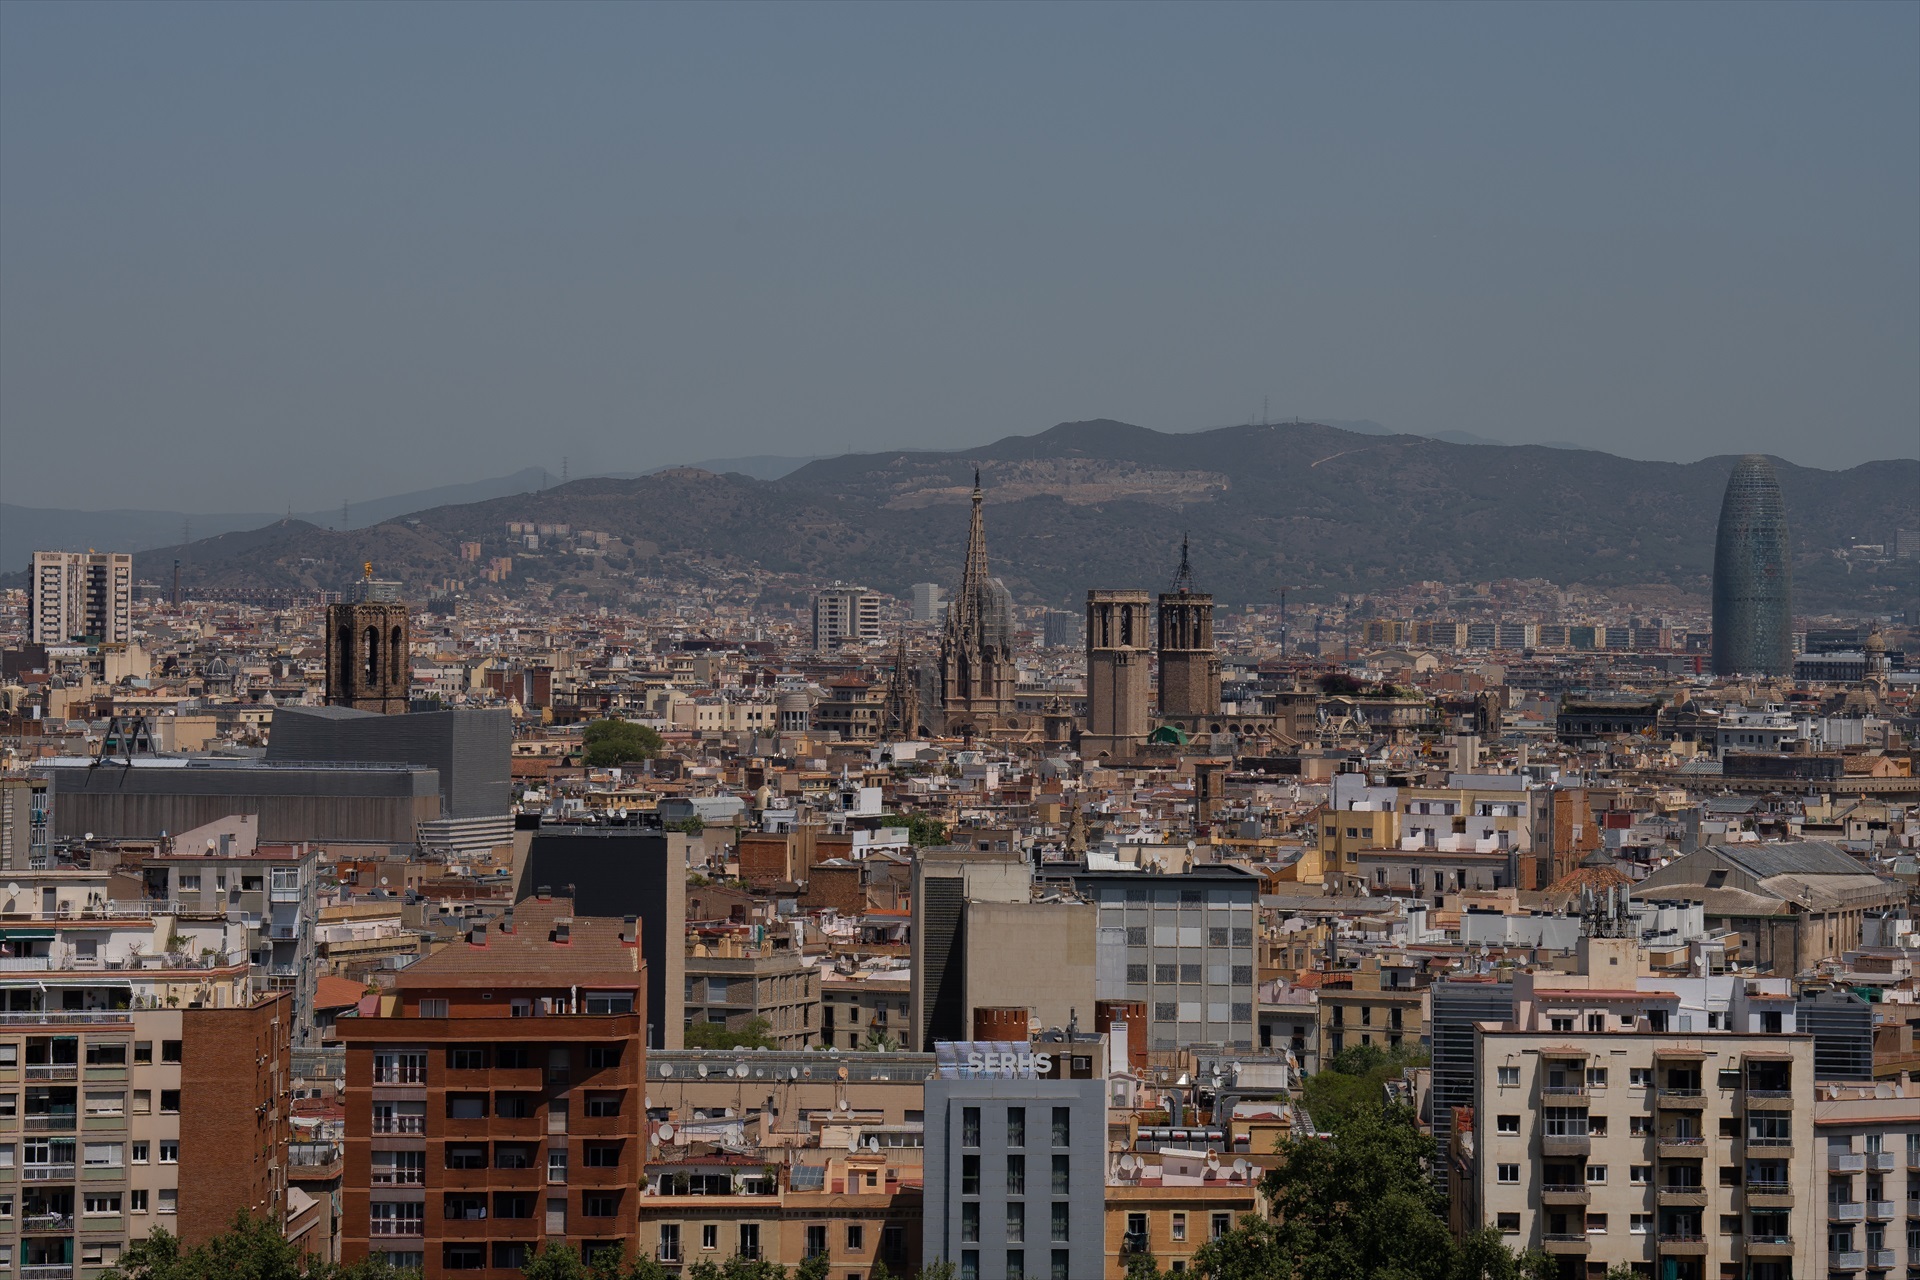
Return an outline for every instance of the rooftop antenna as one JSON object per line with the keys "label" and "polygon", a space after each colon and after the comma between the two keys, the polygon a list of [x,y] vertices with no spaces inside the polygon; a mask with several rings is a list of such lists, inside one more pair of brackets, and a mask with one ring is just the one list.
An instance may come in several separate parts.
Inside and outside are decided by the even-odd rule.
{"label": "rooftop antenna", "polygon": [[343,531],[347,528],[350,522],[350,501],[343,498],[342,507],[341,527]]}
{"label": "rooftop antenna", "polygon": [[568,483],[570,476],[569,456],[563,455],[562,464],[562,474],[561,478],[563,484]]}
{"label": "rooftop antenna", "polygon": [[1263,395],[1262,415],[1261,424],[1264,427],[1270,425],[1269,408],[1269,398]]}

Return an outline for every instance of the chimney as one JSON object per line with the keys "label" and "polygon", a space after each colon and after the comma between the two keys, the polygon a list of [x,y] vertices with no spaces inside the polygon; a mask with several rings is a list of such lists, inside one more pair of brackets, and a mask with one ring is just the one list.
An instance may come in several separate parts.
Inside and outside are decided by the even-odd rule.
{"label": "chimney", "polygon": [[540,885],[537,889],[537,896],[539,900],[544,901],[550,900],[552,895],[551,885]]}
{"label": "chimney", "polygon": [[571,916],[560,916],[554,918],[551,940],[556,944],[565,945],[570,944],[570,932],[573,921]]}
{"label": "chimney", "polygon": [[514,933],[514,912],[512,907],[507,907],[500,919],[501,932],[509,934]]}
{"label": "chimney", "polygon": [[637,944],[638,928],[638,915],[628,915],[624,917],[620,940],[624,945],[633,946]]}
{"label": "chimney", "polygon": [[468,940],[471,945],[478,947],[483,947],[487,946],[486,927],[483,921],[470,924],[468,931]]}

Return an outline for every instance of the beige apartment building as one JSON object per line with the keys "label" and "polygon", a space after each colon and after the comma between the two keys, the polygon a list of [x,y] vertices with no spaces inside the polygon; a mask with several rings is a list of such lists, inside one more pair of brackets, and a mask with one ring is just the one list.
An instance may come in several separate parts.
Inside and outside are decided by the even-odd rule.
{"label": "beige apartment building", "polygon": [[1661,1280],[1790,1280],[1827,1271],[1828,1153],[1816,1149],[1812,1037],[1794,1030],[1792,996],[1760,981],[1736,982],[1710,1028],[1675,1030],[1688,993],[1636,982],[1631,941],[1583,939],[1586,975],[1559,975],[1554,986],[1517,985],[1513,1020],[1480,1024],[1472,1126],[1458,1125],[1454,1166],[1457,1222],[1495,1227],[1510,1246],[1556,1254],[1566,1277],[1598,1276],[1621,1264]]}

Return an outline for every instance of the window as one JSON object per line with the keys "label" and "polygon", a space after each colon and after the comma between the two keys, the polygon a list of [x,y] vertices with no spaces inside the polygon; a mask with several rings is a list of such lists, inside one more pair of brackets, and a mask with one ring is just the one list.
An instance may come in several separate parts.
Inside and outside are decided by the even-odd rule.
{"label": "window", "polygon": [[1018,1154],[1009,1154],[1006,1158],[1006,1192],[1010,1195],[1023,1195],[1025,1191],[1025,1156]]}
{"label": "window", "polygon": [[1591,1234],[1605,1234],[1607,1230],[1607,1213],[1593,1213],[1589,1212],[1586,1216],[1586,1233]]}
{"label": "window", "polygon": [[1055,1195],[1070,1195],[1070,1156],[1056,1154],[1051,1157],[1051,1175],[1050,1192]]}
{"label": "window", "polygon": [[144,1189],[133,1189],[128,1194],[128,1200],[130,1211],[140,1213],[148,1212],[148,1191]]}
{"label": "window", "polygon": [[485,1048],[473,1047],[451,1047],[447,1050],[448,1068],[456,1070],[478,1070],[485,1069],[487,1065],[487,1056]]}
{"label": "window", "polygon": [[1588,1165],[1586,1169],[1586,1182],[1591,1185],[1607,1183],[1607,1165]]}
{"label": "window", "polygon": [[524,1046],[509,1047],[501,1046],[495,1049],[495,1067],[501,1069],[525,1069],[531,1065],[530,1050]]}
{"label": "window", "polygon": [[1554,1032],[1573,1032],[1575,1019],[1570,1016],[1564,1017],[1549,1017],[1550,1030]]}
{"label": "window", "polygon": [[980,1195],[980,1157],[976,1154],[962,1155],[961,1194],[975,1196]]}
{"label": "window", "polygon": [[86,1116],[122,1116],[125,1112],[125,1094],[119,1091],[103,1092],[88,1090],[85,1100]]}
{"label": "window", "polygon": [[565,1184],[568,1177],[568,1150],[564,1147],[553,1147],[547,1151],[547,1182]]}
{"label": "window", "polygon": [[132,1114],[143,1115],[151,1113],[151,1090],[145,1089],[135,1089],[132,1095]]}
{"label": "window", "polygon": [[619,1067],[622,1054],[622,1047],[618,1045],[605,1046],[598,1045],[587,1047],[587,1068],[592,1069],[606,1069]]}
{"label": "window", "polygon": [[[412,1236],[424,1234],[424,1203],[400,1203],[375,1201],[369,1204],[369,1231],[372,1236]],[[484,1215],[484,1203],[480,1211]]]}
{"label": "window", "polygon": [[1218,1240],[1231,1232],[1232,1228],[1232,1214],[1227,1212],[1215,1212],[1211,1214],[1210,1227],[1210,1240]]}
{"label": "window", "polygon": [[740,1223],[739,1228],[739,1246],[737,1251],[743,1258],[756,1259],[760,1257],[759,1223]]}
{"label": "window", "polygon": [[[494,1113],[499,1118],[525,1119],[534,1116],[537,1098],[529,1094],[503,1092],[495,1095],[493,1099]],[[588,1114],[594,1114],[590,1108]]]}
{"label": "window", "polygon": [[1629,1171],[1631,1185],[1645,1185],[1651,1182],[1652,1165],[1631,1165]]}
{"label": "window", "polygon": [[980,1236],[980,1206],[978,1202],[970,1201],[962,1201],[961,1237],[962,1243],[978,1243]]}
{"label": "window", "polygon": [[1518,1086],[1520,1082],[1520,1071],[1518,1066],[1498,1066],[1497,1071],[1497,1084],[1503,1087],[1511,1087]]}
{"label": "window", "polygon": [[961,1145],[965,1147],[978,1147],[980,1143],[980,1109],[976,1107],[964,1107],[962,1113],[962,1134]]}
{"label": "window", "polygon": [[1144,963],[1128,963],[1126,967],[1126,982],[1135,985],[1148,983],[1149,979],[1149,966]]}
{"label": "window", "polygon": [[1502,1212],[1497,1214],[1496,1228],[1501,1234],[1517,1234],[1520,1229],[1520,1214],[1516,1212]]}
{"label": "window", "polygon": [[179,1156],[179,1145],[177,1141],[164,1141],[159,1142],[159,1164],[177,1164]]}
{"label": "window", "polygon": [[1008,1249],[1006,1253],[1006,1265],[1005,1274],[1008,1280],[1026,1280],[1024,1265],[1024,1250],[1016,1249]]}
{"label": "window", "polygon": [[1064,1201],[1053,1201],[1050,1207],[1049,1234],[1050,1240],[1057,1243],[1069,1242],[1070,1236],[1070,1205]]}
{"label": "window", "polygon": [[1608,1071],[1607,1067],[1588,1067],[1586,1073],[1587,1086],[1591,1089],[1603,1089],[1607,1086]]}
{"label": "window", "polygon": [[426,1054],[422,1052],[388,1052],[376,1052],[373,1056],[373,1084],[423,1084],[427,1082]]}
{"label": "window", "polygon": [[1520,1177],[1519,1171],[1520,1167],[1517,1163],[1498,1163],[1497,1168],[1497,1181],[1502,1184],[1518,1184]]}
{"label": "window", "polygon": [[83,1201],[83,1216],[97,1216],[116,1215],[121,1212],[122,1198],[120,1194],[116,1193],[87,1193]]}
{"label": "window", "polygon": [[1025,1138],[1025,1122],[1026,1112],[1024,1107],[1009,1107],[1006,1116],[1006,1145],[1013,1147],[1024,1147],[1026,1143]]}
{"label": "window", "polygon": [[447,998],[423,997],[419,1001],[419,1017],[424,1018],[447,1018],[449,1014],[449,1007]]}
{"label": "window", "polygon": [[425,1103],[421,1101],[405,1101],[397,1102],[375,1101],[371,1107],[372,1132],[379,1134],[423,1134],[425,1130]]}
{"label": "window", "polygon": [[1070,1145],[1071,1137],[1071,1108],[1062,1106],[1052,1107],[1051,1126],[1051,1145],[1055,1147],[1066,1147]]}
{"label": "window", "polygon": [[445,1164],[448,1169],[459,1170],[475,1170],[487,1168],[487,1151],[484,1144],[450,1144],[445,1149]]}
{"label": "window", "polygon": [[864,1251],[864,1226],[859,1224],[848,1224],[845,1229],[845,1251],[851,1253],[858,1253]]}
{"label": "window", "polygon": [[161,1062],[168,1064],[178,1064],[182,1062],[182,1042],[178,1040],[162,1040],[161,1045]]}
{"label": "window", "polygon": [[185,891],[199,891],[201,887],[201,877],[199,873],[179,873],[177,877],[179,889]]}
{"label": "window", "polygon": [[585,1167],[604,1168],[618,1167],[620,1161],[621,1149],[619,1143],[589,1143],[584,1147],[583,1162]]}
{"label": "window", "polygon": [[131,1143],[131,1164],[146,1164],[150,1162],[150,1147],[147,1141],[139,1141]]}
{"label": "window", "polygon": [[126,1042],[89,1042],[86,1051],[86,1066],[126,1066],[128,1046]]}
{"label": "window", "polygon": [[160,1103],[159,1110],[161,1115],[179,1114],[181,1090],[161,1090],[160,1095]]}
{"label": "window", "polygon": [[1023,1243],[1025,1239],[1025,1202],[1014,1201],[1006,1204],[1006,1240],[1015,1243]]}
{"label": "window", "polygon": [[597,1117],[611,1117],[620,1115],[622,1095],[617,1092],[588,1093],[586,1100],[586,1115]]}
{"label": "window", "polygon": [[124,1145],[120,1143],[85,1143],[83,1149],[83,1162],[86,1167],[122,1167],[124,1156]]}
{"label": "window", "polygon": [[1650,1117],[1637,1115],[1629,1117],[1629,1136],[1644,1137],[1650,1132]]}
{"label": "window", "polygon": [[582,1214],[586,1217],[610,1218],[618,1215],[619,1197],[618,1193],[599,1193],[585,1193],[582,1198]]}
{"label": "window", "polygon": [[18,1065],[18,1044],[10,1043],[0,1043],[0,1067],[14,1067]]}
{"label": "window", "polygon": [[680,1225],[676,1223],[661,1223],[659,1230],[658,1256],[661,1261],[671,1263],[681,1261],[681,1234]]}
{"label": "window", "polygon": [[487,1094],[448,1094],[446,1098],[446,1114],[448,1119],[465,1120],[475,1120],[485,1118],[487,1111]]}
{"label": "window", "polygon": [[1631,1213],[1629,1226],[1630,1234],[1641,1235],[1648,1234],[1651,1230],[1653,1215],[1649,1213]]}
{"label": "window", "polygon": [[371,1155],[371,1182],[375,1185],[423,1185],[425,1178],[425,1151],[373,1151]]}
{"label": "window", "polygon": [[529,1256],[526,1242],[502,1241],[494,1243],[492,1253],[494,1268],[518,1270],[525,1267]]}
{"label": "window", "polygon": [[162,1188],[158,1190],[156,1211],[160,1214],[172,1215],[177,1213],[177,1189],[171,1188]]}
{"label": "window", "polygon": [[1631,1088],[1648,1088],[1653,1086],[1653,1073],[1651,1068],[1629,1068],[1629,1082]]}
{"label": "window", "polygon": [[1507,1135],[1517,1135],[1519,1131],[1519,1117],[1516,1113],[1512,1115],[1501,1115],[1497,1117],[1497,1133]]}
{"label": "window", "polygon": [[487,1266],[485,1245],[477,1243],[447,1243],[442,1246],[443,1253],[442,1260],[443,1269],[455,1270],[483,1269]]}
{"label": "window", "polygon": [[1172,1240],[1176,1242],[1184,1242],[1186,1238],[1187,1214],[1181,1211],[1174,1211],[1171,1215],[1170,1231]]}

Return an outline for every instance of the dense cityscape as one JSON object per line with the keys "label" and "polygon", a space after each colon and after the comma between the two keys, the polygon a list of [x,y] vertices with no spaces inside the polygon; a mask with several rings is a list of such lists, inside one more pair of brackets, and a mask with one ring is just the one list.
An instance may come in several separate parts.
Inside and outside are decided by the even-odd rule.
{"label": "dense cityscape", "polygon": [[[1920,1272],[1919,998],[1920,781],[1914,775],[1920,635],[1912,613],[1796,615],[1788,512],[1767,458],[1732,465],[1719,519],[1711,599],[1637,599],[1539,581],[1427,582],[1311,601],[1216,609],[1205,560],[1175,531],[1138,582],[1086,582],[1084,612],[1018,601],[997,573],[985,480],[943,528],[964,569],[903,595],[744,571],[628,578],[620,599],[581,608],[496,586],[512,567],[473,543],[474,580],[415,594],[376,564],[308,599],[220,599],[137,577],[128,553],[43,551],[0,603],[0,993],[0,1257],[26,1280],[158,1275],[156,1237],[203,1249],[263,1232],[322,1265],[422,1273],[1025,1280],[1206,1276],[1882,1277]],[[500,532],[526,550],[605,546],[605,535],[531,520]],[[1898,531],[1880,552],[1911,559],[1920,537]]]}

